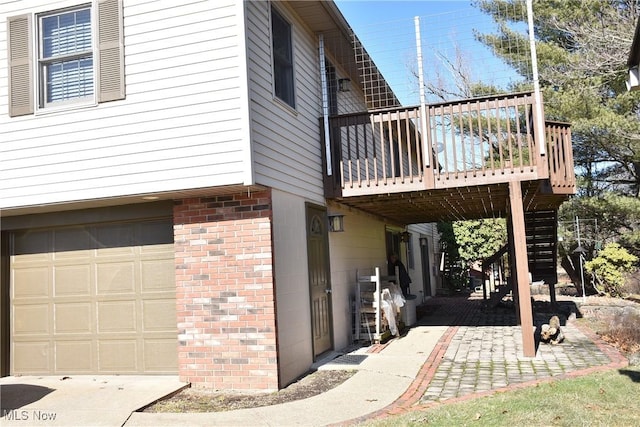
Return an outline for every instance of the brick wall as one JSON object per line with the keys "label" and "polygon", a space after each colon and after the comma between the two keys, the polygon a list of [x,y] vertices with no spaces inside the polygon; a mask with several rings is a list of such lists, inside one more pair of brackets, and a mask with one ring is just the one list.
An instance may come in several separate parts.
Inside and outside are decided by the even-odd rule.
{"label": "brick wall", "polygon": [[177,312],[179,336],[178,362],[180,379],[194,386],[225,390],[278,390],[278,382],[275,321],[275,292],[273,283],[272,230],[271,195],[269,191],[253,193],[179,200],[174,205],[174,231],[176,259]]}

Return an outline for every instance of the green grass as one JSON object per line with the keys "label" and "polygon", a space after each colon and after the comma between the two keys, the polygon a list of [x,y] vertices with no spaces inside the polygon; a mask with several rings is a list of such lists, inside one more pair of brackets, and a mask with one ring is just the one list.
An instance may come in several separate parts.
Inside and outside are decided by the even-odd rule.
{"label": "green grass", "polygon": [[428,409],[411,411],[397,416],[389,416],[377,421],[364,423],[368,426],[472,426],[600,426],[640,426],[640,366],[591,374],[577,378],[549,382],[526,388],[456,403],[444,403]]}

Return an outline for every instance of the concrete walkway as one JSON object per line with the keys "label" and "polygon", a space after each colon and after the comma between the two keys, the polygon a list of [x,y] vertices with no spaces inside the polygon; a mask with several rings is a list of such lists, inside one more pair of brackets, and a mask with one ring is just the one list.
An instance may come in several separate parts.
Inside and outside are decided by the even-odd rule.
{"label": "concrete walkway", "polygon": [[123,426],[134,411],[185,387],[184,383],[178,381],[177,376],[109,376],[75,375],[61,376],[17,376],[0,378],[0,425],[25,427],[34,426]]}
{"label": "concrete walkway", "polygon": [[[573,320],[578,311],[570,301],[559,302],[565,340],[561,345],[540,344],[534,357],[522,357],[521,327],[517,326],[513,307],[484,308],[481,298],[437,297],[419,309],[418,324],[412,327],[401,337],[392,339],[388,343],[355,348],[347,352],[334,354],[319,363],[316,369],[345,369],[358,370],[356,374],[342,384],[323,394],[302,400],[278,405],[218,413],[157,413],[135,412],[156,400],[184,386],[176,377],[76,376],[66,379],[58,377],[8,377],[0,379],[2,409],[0,425],[115,426],[305,426],[352,425],[368,420],[425,408],[444,402],[463,400],[500,391],[529,386],[544,381],[626,366],[627,359],[588,330],[578,327]],[[535,303],[534,325],[540,327],[552,314],[545,305]]]}
{"label": "concrete walkway", "polygon": [[[591,332],[578,328],[573,320],[578,310],[570,303],[560,302],[565,340],[561,345],[539,344],[535,358],[522,357],[521,327],[517,326],[513,307],[483,309],[481,298],[439,297],[429,301],[418,323],[403,336],[387,343],[358,349],[338,357],[322,365],[317,369],[357,369],[357,373],[343,384],[324,394],[295,402],[265,407],[218,413],[165,414],[149,413],[133,413],[125,426],[315,426],[356,424],[363,421],[427,407],[443,401],[453,401],[534,384],[556,378],[581,375],[599,370],[626,366],[626,359]],[[550,317],[551,313],[541,309],[535,316],[534,323],[538,327]]]}
{"label": "concrete walkway", "polygon": [[383,346],[365,347],[339,357],[323,365],[318,369],[354,369],[359,372],[337,387],[323,394],[306,399],[278,405],[226,412],[178,414],[148,413],[134,413],[125,426],[209,426],[213,425],[232,426],[315,426],[339,423],[352,419],[366,416],[389,406],[410,387],[431,352],[449,327],[443,326],[415,326],[403,337],[395,339]]}

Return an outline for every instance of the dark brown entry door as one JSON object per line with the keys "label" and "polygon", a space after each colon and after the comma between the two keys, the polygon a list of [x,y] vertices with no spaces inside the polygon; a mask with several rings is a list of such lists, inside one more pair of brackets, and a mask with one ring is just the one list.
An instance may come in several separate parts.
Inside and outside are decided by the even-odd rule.
{"label": "dark brown entry door", "polygon": [[324,208],[307,204],[306,213],[309,279],[311,306],[311,318],[313,338],[313,347],[314,357],[332,348],[331,293],[329,254],[327,230],[327,214]]}

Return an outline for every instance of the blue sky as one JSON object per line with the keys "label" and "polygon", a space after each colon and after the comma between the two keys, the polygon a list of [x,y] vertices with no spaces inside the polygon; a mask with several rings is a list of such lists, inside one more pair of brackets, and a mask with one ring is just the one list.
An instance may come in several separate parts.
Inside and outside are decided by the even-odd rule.
{"label": "blue sky", "polygon": [[345,17],[357,33],[359,27],[375,22],[380,22],[404,19],[407,18],[411,19],[415,16],[434,15],[459,11],[464,12],[474,11],[481,15],[478,9],[474,8],[469,0],[452,0],[448,1],[436,0],[418,0],[408,1],[396,0],[392,1],[386,0],[335,0],[335,2]]}
{"label": "blue sky", "polygon": [[416,69],[416,58],[414,17],[419,16],[425,68],[425,79],[432,82],[441,77],[447,78],[446,61],[455,57],[456,49],[462,50],[464,61],[469,68],[473,79],[503,87],[518,77],[511,69],[493,56],[485,46],[475,40],[473,30],[479,30],[483,33],[494,32],[495,27],[491,18],[472,5],[470,0],[448,1],[424,0],[405,1],[375,0],[334,0],[338,7],[397,94],[405,105],[417,103],[417,79],[411,76],[411,68]]}

